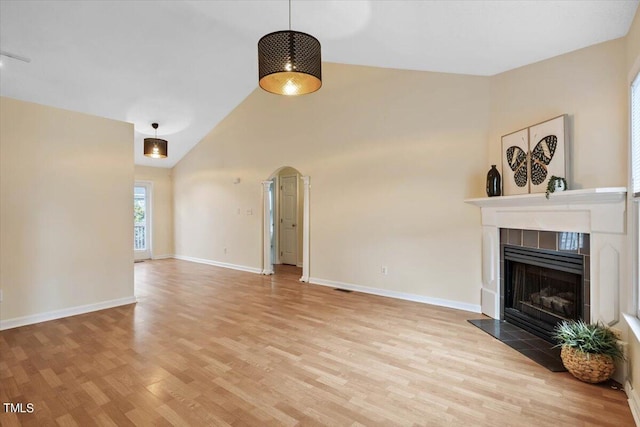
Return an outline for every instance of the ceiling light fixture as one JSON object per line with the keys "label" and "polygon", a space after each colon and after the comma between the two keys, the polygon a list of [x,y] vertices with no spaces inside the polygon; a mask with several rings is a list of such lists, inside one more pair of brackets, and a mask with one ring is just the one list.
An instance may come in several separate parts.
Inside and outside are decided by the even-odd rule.
{"label": "ceiling light fixture", "polygon": [[302,95],[317,91],[322,86],[321,73],[321,49],[320,42],[314,37],[305,33],[291,30],[291,0],[289,0],[289,30],[273,32],[262,37],[258,43],[259,77],[259,84],[261,88],[268,92],[281,95]]}
{"label": "ceiling light fixture", "polygon": [[144,138],[144,155],[148,157],[157,158],[167,158],[168,149],[168,144],[167,140],[157,138],[157,128],[159,127],[158,123],[152,123],[152,127],[154,128],[155,132],[155,138]]}

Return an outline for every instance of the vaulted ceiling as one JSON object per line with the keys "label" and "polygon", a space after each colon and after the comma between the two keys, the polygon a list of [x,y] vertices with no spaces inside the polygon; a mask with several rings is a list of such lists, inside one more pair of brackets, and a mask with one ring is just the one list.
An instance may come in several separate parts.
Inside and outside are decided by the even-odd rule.
{"label": "vaulted ceiling", "polygon": [[[171,168],[235,107],[257,87],[257,41],[265,33],[288,28],[288,4],[287,0],[223,1],[2,1],[0,5],[0,50],[30,58],[29,63],[1,56],[0,95],[134,123],[136,164]],[[292,29],[311,33],[322,42],[323,61],[370,66],[488,76],[626,35],[638,6],[639,0],[545,1],[510,1],[292,0]],[[142,156],[142,139],[153,134],[152,122],[160,123],[158,135],[170,141],[168,159],[150,159]]]}

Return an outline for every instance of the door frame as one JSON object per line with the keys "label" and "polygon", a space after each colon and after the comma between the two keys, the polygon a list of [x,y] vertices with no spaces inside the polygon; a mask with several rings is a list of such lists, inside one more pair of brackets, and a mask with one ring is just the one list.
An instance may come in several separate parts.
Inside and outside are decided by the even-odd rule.
{"label": "door frame", "polygon": [[272,178],[272,184],[269,188],[272,194],[271,204],[270,208],[273,216],[269,219],[272,221],[271,225],[273,228],[273,235],[270,235],[270,242],[272,246],[271,251],[272,249],[271,255],[273,264],[280,264],[279,249],[279,232],[280,230],[278,221],[279,213],[279,192],[276,190],[279,186],[279,178],[277,175]]}
{"label": "door frame", "polygon": [[[262,182],[263,214],[262,235],[263,249],[262,247],[263,259],[263,264],[262,275],[268,275],[274,274],[273,266],[274,262],[271,255],[270,213],[271,207],[269,201],[269,192],[274,184],[273,178],[277,176],[282,167],[275,171],[268,180]],[[300,178],[303,184],[303,218],[302,265],[302,275],[299,280],[302,282],[309,282],[310,272],[310,204],[309,200],[310,192],[310,177],[301,174]]]}
{"label": "door frame", "polygon": [[153,182],[149,181],[136,180],[134,183],[134,196],[135,194],[135,187],[145,187],[146,198],[145,199],[145,226],[146,250],[142,251],[136,250],[134,249],[134,260],[153,259],[153,252],[152,248],[153,236],[152,229],[153,223],[152,219],[153,215]]}

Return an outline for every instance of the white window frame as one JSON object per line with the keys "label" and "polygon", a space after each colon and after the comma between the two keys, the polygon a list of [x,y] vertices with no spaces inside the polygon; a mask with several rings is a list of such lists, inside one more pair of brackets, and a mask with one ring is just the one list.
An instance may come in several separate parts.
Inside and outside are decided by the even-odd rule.
{"label": "white window frame", "polygon": [[636,313],[636,317],[640,318],[640,203],[640,69],[631,81],[629,88],[629,121],[630,161],[629,172],[630,182],[628,194],[629,194],[628,200],[630,206],[628,219],[630,224],[628,230],[631,243],[632,273],[634,288],[634,297]]}
{"label": "white window frame", "polygon": [[137,260],[153,259],[153,247],[152,243],[153,237],[152,229],[153,221],[153,211],[152,207],[153,201],[153,182],[149,181],[134,181],[134,187],[145,187],[146,201],[145,226],[146,250],[134,250],[134,259]]}

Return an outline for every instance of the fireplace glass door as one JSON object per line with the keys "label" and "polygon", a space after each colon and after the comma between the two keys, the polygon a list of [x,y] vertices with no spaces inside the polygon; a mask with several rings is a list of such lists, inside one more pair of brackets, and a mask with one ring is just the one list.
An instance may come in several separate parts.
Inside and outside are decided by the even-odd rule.
{"label": "fireplace glass door", "polygon": [[505,247],[505,280],[504,319],[551,340],[554,327],[563,320],[574,320],[582,318],[583,310],[583,281],[581,257],[566,253]]}
{"label": "fireplace glass door", "polygon": [[512,300],[510,306],[534,317],[540,319],[551,317],[554,323],[558,321],[576,319],[576,312],[581,281],[581,277],[575,274],[521,263],[514,263],[512,277],[513,283]]}

